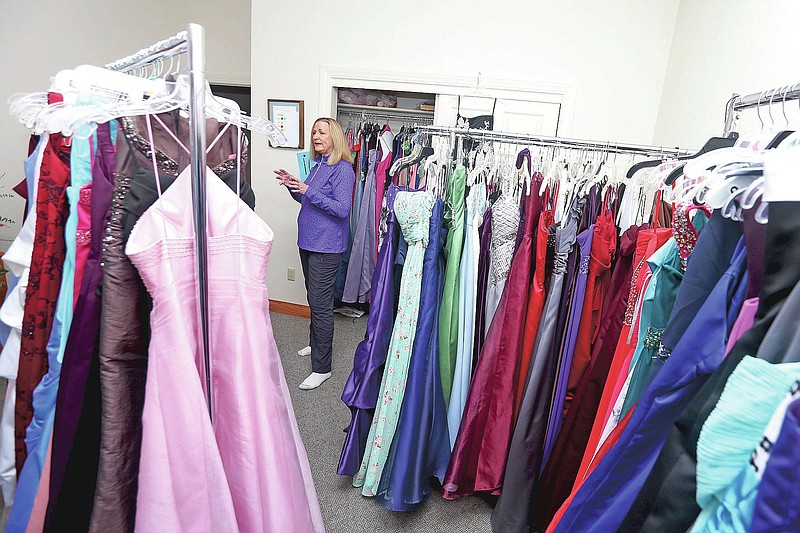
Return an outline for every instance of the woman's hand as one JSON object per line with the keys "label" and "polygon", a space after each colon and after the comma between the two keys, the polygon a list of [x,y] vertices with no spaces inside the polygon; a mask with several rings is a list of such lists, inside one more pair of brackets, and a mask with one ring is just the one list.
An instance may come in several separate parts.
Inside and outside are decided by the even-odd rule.
{"label": "woman's hand", "polygon": [[299,180],[287,171],[283,169],[275,169],[274,172],[281,185],[286,186],[289,191],[301,194],[305,194],[308,189],[308,185]]}

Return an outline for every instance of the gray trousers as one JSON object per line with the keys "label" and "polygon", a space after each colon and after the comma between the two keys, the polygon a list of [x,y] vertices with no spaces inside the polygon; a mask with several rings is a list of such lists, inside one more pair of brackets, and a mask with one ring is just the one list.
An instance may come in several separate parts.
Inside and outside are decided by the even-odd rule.
{"label": "gray trousers", "polygon": [[314,252],[300,249],[300,256],[305,282],[307,297],[311,312],[310,337],[312,372],[326,373],[331,371],[333,337],[334,333],[333,298],[334,287],[340,264],[342,254]]}

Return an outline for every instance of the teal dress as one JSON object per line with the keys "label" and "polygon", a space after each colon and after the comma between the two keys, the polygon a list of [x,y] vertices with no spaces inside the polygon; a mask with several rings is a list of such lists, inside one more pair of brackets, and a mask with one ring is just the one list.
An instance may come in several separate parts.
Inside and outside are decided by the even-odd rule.
{"label": "teal dress", "polygon": [[630,382],[626,392],[620,418],[624,417],[640,397],[650,380],[650,373],[654,360],[658,358],[662,335],[667,325],[684,273],[677,241],[672,237],[648,259],[652,275],[643,297],[638,342],[631,364]]}
{"label": "teal dress", "polygon": [[381,478],[397,428],[400,412],[404,398],[411,356],[418,322],[425,250],[429,242],[429,223],[435,199],[431,192],[401,192],[397,193],[394,205],[394,212],[408,247],[402,275],[397,311],[378,397],[378,401],[367,440],[365,452],[358,472],[353,481],[354,487],[362,487],[362,495],[373,496],[377,493]]}
{"label": "teal dress", "polygon": [[450,227],[444,249],[446,263],[444,288],[439,316],[439,346],[441,379],[445,402],[449,405],[458,349],[459,309],[459,271],[465,237],[465,203],[466,171],[463,165],[458,165],[449,181],[446,201],[447,207],[445,218]]}
{"label": "teal dress", "polygon": [[693,243],[708,221],[707,216],[701,211],[697,211],[690,226],[682,224],[675,225],[678,215],[673,222],[674,237],[662,246],[648,261],[652,274],[652,279],[645,293],[640,326],[639,345],[631,364],[632,373],[621,415],[624,416],[632,407],[663,365],[661,357],[662,337],[670,319],[680,285],[687,267],[687,260],[693,249]]}

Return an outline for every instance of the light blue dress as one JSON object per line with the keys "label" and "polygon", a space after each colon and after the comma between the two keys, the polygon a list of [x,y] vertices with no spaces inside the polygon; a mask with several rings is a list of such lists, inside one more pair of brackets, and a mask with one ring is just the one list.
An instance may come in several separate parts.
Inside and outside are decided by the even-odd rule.
{"label": "light blue dress", "polygon": [[7,526],[7,533],[25,533],[38,488],[49,445],[54,421],[55,409],[61,366],[73,315],[76,250],[76,236],[78,221],[78,202],[81,188],[92,181],[92,147],[96,145],[96,136],[81,135],[79,131],[73,136],[70,158],[70,184],[66,190],[70,211],[65,226],[65,237],[66,251],[61,282],[51,334],[47,345],[48,361],[48,371],[33,391],[33,417],[27,430],[25,439],[28,455],[20,473],[16,495]]}
{"label": "light blue dress", "polygon": [[458,342],[454,375],[448,411],[448,422],[451,450],[455,442],[471,381],[473,345],[476,309],[478,264],[480,251],[480,236],[479,229],[486,207],[486,191],[484,185],[472,186],[466,202],[465,238],[459,271],[459,287]]}
{"label": "light blue dress", "polygon": [[761,476],[750,462],[761,466],[758,471],[762,472],[767,458],[759,459],[759,449],[765,435],[773,442],[777,439],[783,417],[775,414],[783,413],[793,398],[791,390],[800,374],[800,363],[773,364],[761,359],[746,356],[732,373],[715,408],[710,414],[699,435],[697,451],[697,502],[702,510],[691,531],[708,533],[720,531],[747,532],[751,521]]}

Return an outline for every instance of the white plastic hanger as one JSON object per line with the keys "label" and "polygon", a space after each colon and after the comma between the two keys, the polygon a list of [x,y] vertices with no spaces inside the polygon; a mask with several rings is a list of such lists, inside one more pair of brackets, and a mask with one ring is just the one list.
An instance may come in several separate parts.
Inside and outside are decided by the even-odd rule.
{"label": "white plastic hanger", "polygon": [[390,168],[389,173],[390,177],[394,177],[399,169],[404,165],[413,161],[421,154],[422,148],[422,144],[418,140],[420,136],[420,133],[415,133],[412,140],[413,144],[411,153],[407,156],[399,158],[394,162]]}
{"label": "white plastic hanger", "polygon": [[[188,109],[189,89],[188,76],[179,76],[175,82],[169,82],[159,77],[173,74],[174,63],[171,58],[170,68],[165,68],[163,60],[156,62],[148,74],[153,80],[91,65],[83,65],[71,70],[60,71],[53,79],[50,90],[64,95],[64,102],[47,105],[47,93],[35,93],[31,95],[15,95],[10,100],[12,114],[36,133],[47,131],[71,135],[83,125],[89,123],[102,123],[118,117],[162,113],[178,109]],[[267,135],[278,146],[286,145],[286,139],[272,123],[263,117],[244,115],[235,103],[215,96],[207,85],[206,112],[207,116]],[[98,103],[80,106],[72,105],[80,95],[92,95]],[[146,73],[147,68],[139,70]]]}

